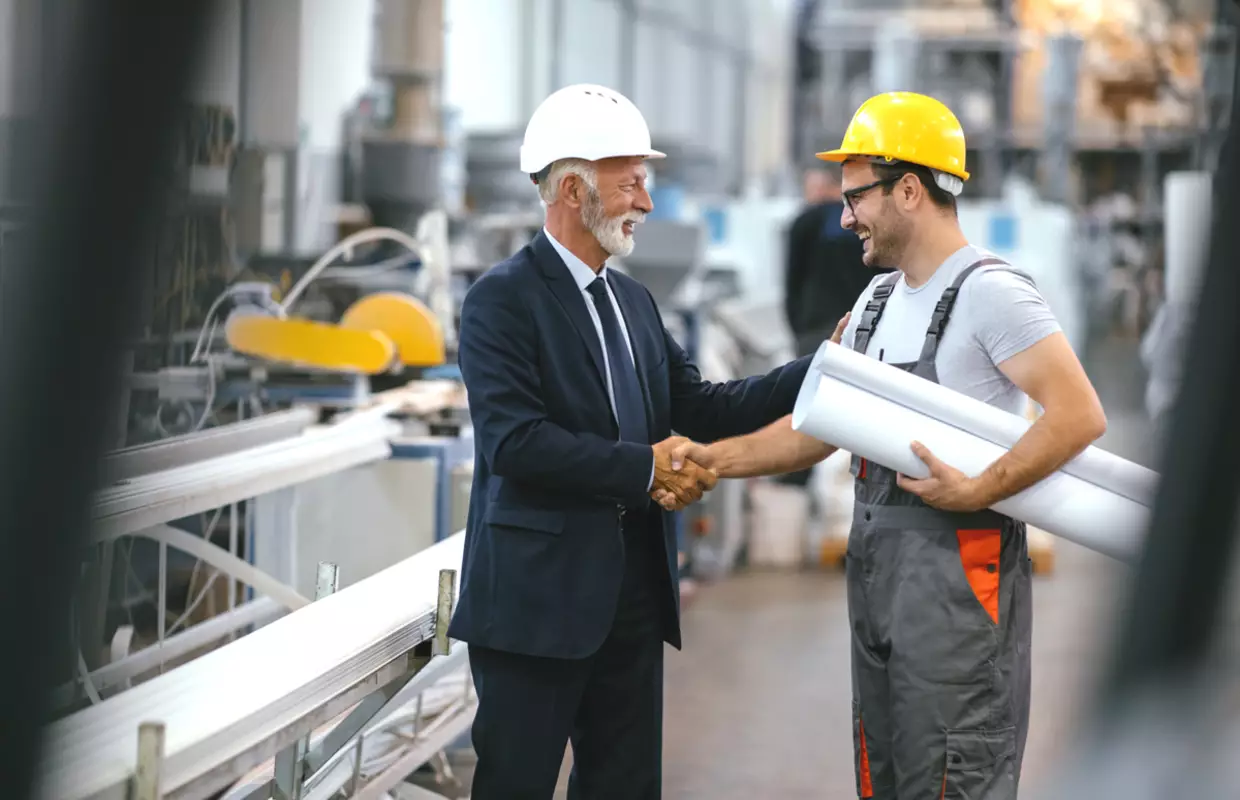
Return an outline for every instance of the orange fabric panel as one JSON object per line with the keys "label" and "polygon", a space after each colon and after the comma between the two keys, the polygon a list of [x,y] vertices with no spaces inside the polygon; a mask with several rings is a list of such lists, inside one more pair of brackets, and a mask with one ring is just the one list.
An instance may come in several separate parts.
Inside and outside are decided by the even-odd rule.
{"label": "orange fabric panel", "polygon": [[863,720],[859,719],[860,763],[860,776],[861,798],[873,798],[873,792],[869,761],[864,731],[864,725]]}
{"label": "orange fabric panel", "polygon": [[1001,547],[1001,531],[997,529],[986,529],[982,530],[961,530],[957,531],[961,562],[967,579],[976,597],[996,625],[999,621],[999,566]]}
{"label": "orange fabric panel", "polygon": [[866,459],[861,459],[859,468],[858,477],[862,479],[866,478],[867,464]]}

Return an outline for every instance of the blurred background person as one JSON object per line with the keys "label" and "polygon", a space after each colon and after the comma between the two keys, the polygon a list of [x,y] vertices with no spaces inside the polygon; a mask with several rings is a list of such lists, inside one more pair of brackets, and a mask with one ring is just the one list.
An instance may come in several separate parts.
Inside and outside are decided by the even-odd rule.
{"label": "blurred background person", "polygon": [[[891,272],[888,268],[871,269],[862,263],[862,243],[856,234],[840,225],[844,207],[840,191],[838,167],[811,165],[803,173],[803,198],[806,206],[794,219],[788,231],[785,266],[784,299],[785,318],[794,338],[796,354],[800,356],[812,354],[830,335],[839,320],[849,311],[876,273]],[[798,487],[807,487],[814,470],[810,469],[781,476],[776,480],[781,484]]]}
{"label": "blurred background person", "polygon": [[841,218],[844,208],[840,192],[839,177],[835,169],[814,166],[806,169],[803,178],[803,195],[806,206],[791,224],[788,234],[785,273],[784,313],[787,323],[793,334],[798,356],[812,354],[831,333],[839,319],[846,314],[877,272],[890,272],[887,268],[872,270],[862,263],[862,244],[856,234],[842,227]]}

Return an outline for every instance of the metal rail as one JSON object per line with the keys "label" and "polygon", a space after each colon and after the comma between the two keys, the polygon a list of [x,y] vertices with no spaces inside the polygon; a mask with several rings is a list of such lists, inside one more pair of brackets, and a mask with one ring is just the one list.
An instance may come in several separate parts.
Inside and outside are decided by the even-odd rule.
{"label": "metal rail", "polygon": [[299,436],[188,464],[111,487],[95,495],[93,534],[96,540],[113,539],[163,523],[293,485],[365,463],[386,458],[390,453],[388,439],[399,431],[399,426],[380,415],[355,419],[308,431]]}
{"label": "metal rail", "polygon": [[238,451],[296,437],[317,420],[318,410],[308,407],[300,407],[266,414],[257,418],[114,451],[104,456],[101,463],[102,483],[108,485],[234,453]]}
{"label": "metal rail", "polygon": [[[270,597],[260,597],[166,638],[160,645],[147,647],[103,665],[86,676],[96,691],[102,693],[116,687],[126,687],[131,679],[157,669],[167,662],[176,661],[187,654],[218,642],[252,626],[262,626],[285,615],[289,611]],[[81,694],[82,676],[53,690],[51,701],[54,708],[63,708],[75,702]]]}
{"label": "metal rail", "polygon": [[[140,789],[136,776],[157,773],[159,786],[148,790],[151,797],[184,800],[211,797],[271,758],[276,758],[275,778],[299,797],[307,766],[322,767],[336,754],[326,747],[308,748],[310,733],[361,703],[370,710],[363,724],[379,713],[387,713],[404,686],[430,659],[431,641],[444,637],[448,620],[441,612],[452,607],[465,534],[460,533],[382,572],[317,601],[241,639],[48,727],[36,796],[42,800],[127,800]],[[139,762],[140,727],[151,722],[163,727],[163,747],[157,768]],[[283,780],[291,764],[297,768],[292,784]],[[385,695],[383,703],[365,699],[377,690]],[[331,741],[342,745],[349,738],[341,734]]]}

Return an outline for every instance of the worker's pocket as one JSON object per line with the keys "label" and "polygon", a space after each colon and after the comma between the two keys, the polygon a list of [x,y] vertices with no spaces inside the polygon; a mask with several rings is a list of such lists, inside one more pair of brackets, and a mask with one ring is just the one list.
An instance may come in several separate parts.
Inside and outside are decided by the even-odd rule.
{"label": "worker's pocket", "polygon": [[1000,559],[1002,548],[1002,531],[996,528],[960,530],[956,532],[961,567],[965,578],[975,598],[993,624],[999,625],[1000,597]]}
{"label": "worker's pocket", "polygon": [[946,733],[945,767],[942,794],[943,800],[1016,800],[1016,728],[1011,727],[994,731],[950,730]]}

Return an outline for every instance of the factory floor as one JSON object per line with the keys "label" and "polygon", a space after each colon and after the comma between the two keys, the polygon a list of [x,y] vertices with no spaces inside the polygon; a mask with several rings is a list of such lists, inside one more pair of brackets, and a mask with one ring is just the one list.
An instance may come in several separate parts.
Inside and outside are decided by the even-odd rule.
{"label": "factory floor", "polygon": [[[664,797],[672,800],[830,800],[855,797],[852,764],[848,636],[843,575],[835,570],[808,569],[788,572],[741,572],[703,589],[684,615],[684,651],[667,651],[664,750]],[[1114,561],[1064,541],[1056,539],[1054,571],[1035,580],[1032,711],[1021,797],[1035,797],[1068,749],[1110,644],[1111,617],[1123,595],[1124,571]],[[1105,345],[1089,363],[1109,415],[1111,428],[1101,445],[1126,457],[1149,464],[1152,440],[1139,407],[1139,375],[1131,342]],[[460,797],[467,796],[468,756],[457,759]],[[557,800],[563,798],[571,755],[566,761]]]}

